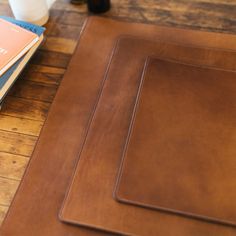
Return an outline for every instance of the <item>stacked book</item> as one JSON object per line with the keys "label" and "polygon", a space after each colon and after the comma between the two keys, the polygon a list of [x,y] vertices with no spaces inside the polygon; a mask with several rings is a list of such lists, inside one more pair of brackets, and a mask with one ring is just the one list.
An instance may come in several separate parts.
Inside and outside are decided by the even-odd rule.
{"label": "stacked book", "polygon": [[16,80],[18,76],[42,42],[44,37],[43,34],[45,28],[32,24],[26,22],[20,21],[7,17],[0,16],[0,71],[0,106],[9,90]]}

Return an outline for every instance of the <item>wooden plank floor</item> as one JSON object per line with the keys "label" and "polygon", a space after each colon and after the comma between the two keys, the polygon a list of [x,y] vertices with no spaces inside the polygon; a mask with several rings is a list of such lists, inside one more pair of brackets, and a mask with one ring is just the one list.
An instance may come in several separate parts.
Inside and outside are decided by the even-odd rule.
{"label": "wooden plank floor", "polygon": [[[69,0],[59,0],[52,6],[50,20],[47,25],[46,40],[42,48],[38,51],[24,71],[6,98],[0,116],[0,225],[4,217],[13,198],[34,148],[42,126],[46,118],[49,109],[58,88],[75,47],[83,23],[88,14],[85,5],[76,6],[69,3]],[[160,24],[159,25],[173,26],[227,33],[236,33],[236,1],[232,0],[174,0],[170,1],[164,0],[112,0],[112,9],[103,16],[128,21]],[[0,15],[12,15],[7,0],[0,0]]]}

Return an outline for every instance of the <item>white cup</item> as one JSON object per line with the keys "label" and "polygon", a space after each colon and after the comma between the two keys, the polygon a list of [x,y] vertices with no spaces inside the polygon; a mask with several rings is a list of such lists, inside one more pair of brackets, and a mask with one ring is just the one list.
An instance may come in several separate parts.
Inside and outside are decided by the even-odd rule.
{"label": "white cup", "polygon": [[25,21],[39,25],[43,25],[48,21],[49,15],[49,9],[52,4],[55,0],[9,0],[10,5],[14,15],[16,19]]}

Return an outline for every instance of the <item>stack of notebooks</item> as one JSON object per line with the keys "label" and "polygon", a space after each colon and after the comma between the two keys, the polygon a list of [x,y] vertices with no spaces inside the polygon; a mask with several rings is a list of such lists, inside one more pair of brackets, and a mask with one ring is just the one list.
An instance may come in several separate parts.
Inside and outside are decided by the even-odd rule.
{"label": "stack of notebooks", "polygon": [[45,28],[36,25],[6,17],[1,16],[0,19],[0,74],[0,104],[2,104],[3,100],[10,88],[12,86],[23,69],[42,42],[44,37],[43,38],[43,33]]}
{"label": "stack of notebooks", "polygon": [[169,236],[236,236],[236,230],[236,65],[236,36],[222,34],[123,22],[91,16],[84,27],[79,43],[55,98],[24,177],[0,231],[0,236],[100,236],[110,235]]}

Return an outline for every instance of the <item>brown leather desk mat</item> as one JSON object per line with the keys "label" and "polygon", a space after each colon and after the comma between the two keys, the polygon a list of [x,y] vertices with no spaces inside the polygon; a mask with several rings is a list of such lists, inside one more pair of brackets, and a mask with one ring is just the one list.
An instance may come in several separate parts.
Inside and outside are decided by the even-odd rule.
{"label": "brown leather desk mat", "polygon": [[[109,61],[112,49],[119,36],[125,34],[169,42],[184,43],[197,46],[222,48],[228,50],[236,50],[236,36],[203,32],[131,23],[125,23],[98,17],[91,17],[84,28],[81,38],[73,57],[52,105],[46,122],[44,126],[28,167],[22,182],[15,197],[5,220],[0,229],[0,236],[62,236],[105,235],[105,233],[63,223],[59,221],[58,214],[72,175],[74,169],[78,160],[78,156],[86,134],[88,125],[90,121],[100,93],[103,82],[104,75]],[[193,222],[187,219],[181,219],[164,214],[158,214],[157,228],[166,235],[194,235],[192,232],[203,235],[209,235],[209,232],[218,232],[222,235],[236,235],[234,229],[217,226],[210,227],[202,223]],[[111,175],[112,186],[114,181],[113,170]],[[96,205],[93,213],[98,214]],[[123,214],[124,226],[126,219]],[[99,183],[100,178],[94,181]],[[99,218],[103,215],[95,215]],[[88,201],[91,196],[88,194]],[[119,162],[119,157],[115,162]],[[126,224],[125,228],[130,227]],[[114,216],[113,212],[110,216]],[[172,228],[168,227],[172,224]]]}
{"label": "brown leather desk mat", "polygon": [[156,209],[166,209],[170,211],[229,223],[236,225],[236,144],[236,73],[222,70],[205,68],[176,62],[150,58],[147,63],[142,81],[142,85],[138,97],[125,149],[124,157],[116,192],[117,198],[122,201]]}
{"label": "brown leather desk mat", "polygon": [[236,69],[236,61],[226,60],[223,54],[229,53],[228,58],[235,58],[235,53],[212,50],[197,49],[165,43],[155,42],[126,37],[120,39],[114,53],[107,75],[106,81],[89,130],[87,136],[73,180],[63,206],[60,218],[65,221],[70,223],[94,227],[125,234],[138,235],[212,235],[219,233],[220,235],[235,234],[236,230],[232,228],[208,223],[186,218],[180,216],[119,203],[112,198],[112,194],[114,187],[123,149],[131,119],[142,72],[145,61],[148,55],[155,54],[178,59],[185,61],[191,61],[197,64],[206,63],[212,66],[217,66],[234,70]]}

